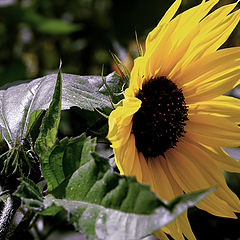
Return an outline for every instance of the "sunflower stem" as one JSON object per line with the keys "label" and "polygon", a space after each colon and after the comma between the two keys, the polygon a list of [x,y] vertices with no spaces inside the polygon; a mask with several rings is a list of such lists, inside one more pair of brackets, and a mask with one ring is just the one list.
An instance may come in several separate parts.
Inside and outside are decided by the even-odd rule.
{"label": "sunflower stem", "polygon": [[103,83],[105,86],[107,90],[109,95],[112,97],[114,96],[114,94],[111,89],[108,85],[103,75],[104,69],[104,65],[102,65],[102,70],[101,75]]}
{"label": "sunflower stem", "polygon": [[10,233],[11,226],[13,218],[17,210],[20,206],[20,200],[18,197],[10,195],[8,195],[7,200],[2,211],[2,213],[0,217],[0,240],[3,240],[8,238],[8,236]]}

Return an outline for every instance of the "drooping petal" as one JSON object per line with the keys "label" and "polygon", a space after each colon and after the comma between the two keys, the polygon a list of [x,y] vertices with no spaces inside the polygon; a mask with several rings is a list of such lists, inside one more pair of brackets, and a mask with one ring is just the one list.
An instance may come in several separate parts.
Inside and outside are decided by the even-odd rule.
{"label": "drooping petal", "polygon": [[[148,160],[148,164],[149,168],[152,178],[153,185],[151,185],[151,187],[158,196],[162,199],[170,200],[184,193],[183,192],[183,191],[179,186],[173,177],[168,168],[166,160],[162,157],[156,157],[158,158]],[[176,219],[176,221],[172,222],[166,226],[162,228],[165,232],[170,233],[176,239],[184,239],[183,235],[187,236],[189,240],[195,240],[194,234],[193,234],[189,223],[186,214],[187,213],[183,214],[181,218]]]}
{"label": "drooping petal", "polygon": [[[150,170],[150,171],[152,174],[153,184],[152,188],[160,198],[170,201],[171,200],[175,197],[178,195],[174,192],[173,185],[170,179],[169,180],[169,175],[167,175],[167,171],[163,171],[167,169],[166,164],[166,159],[165,159],[161,156],[158,157],[154,159],[149,159],[148,163]],[[180,193],[182,193],[181,190]]]}
{"label": "drooping petal", "polygon": [[142,176],[142,182],[146,184],[148,184],[152,187],[150,188],[153,189],[153,179],[152,174],[147,161],[141,152],[138,152],[138,157],[142,171],[145,173]]}
{"label": "drooping petal", "polygon": [[[188,158],[185,154],[181,153],[175,149],[171,149],[166,155],[168,165],[171,172],[173,176],[178,183],[185,192],[190,192],[208,188],[213,186],[204,176],[191,159]],[[213,192],[196,205],[199,207],[199,208],[209,212],[214,215],[218,216],[222,216],[232,218],[237,218],[233,211],[232,207],[228,205],[225,201],[220,198]],[[191,157],[195,157],[194,153]]]}
{"label": "drooping petal", "polygon": [[222,169],[219,169],[218,166],[212,158],[207,153],[205,148],[199,144],[193,141],[195,140],[191,139],[189,139],[186,135],[182,140],[183,141],[179,144],[180,146],[179,151],[181,152],[194,162],[194,164],[199,170],[204,177],[211,185],[216,185],[218,186],[216,190],[214,192],[219,198],[224,200],[232,207],[233,211],[240,212],[240,202],[238,198],[228,187],[223,173],[222,174]]}
{"label": "drooping petal", "polygon": [[119,106],[115,111],[112,111],[109,117],[109,131],[107,137],[112,143],[112,148],[118,148],[122,145],[125,144],[129,137],[131,132],[132,124],[132,117],[135,112],[139,109],[141,105],[141,101],[138,99],[134,97],[130,97],[126,100],[125,98],[123,101],[123,106]]}
{"label": "drooping petal", "polygon": [[128,140],[124,146],[125,149],[121,149],[120,152],[121,153],[125,154],[124,155],[120,157],[123,170],[125,175],[134,175],[130,173],[134,172],[133,171],[135,161],[134,160],[137,154],[135,148],[136,150],[135,143],[135,138],[133,134],[130,134],[129,140]]}
{"label": "drooping petal", "polygon": [[114,151],[115,161],[119,169],[120,173],[121,174],[128,175],[132,175],[136,176],[137,180],[141,182],[142,182],[142,178],[143,172],[142,166],[140,164],[138,153],[135,144],[135,138],[132,133],[125,144],[118,148],[115,148]]}
{"label": "drooping petal", "polygon": [[196,238],[192,231],[188,218],[187,213],[187,211],[186,211],[175,220],[179,223],[178,224],[180,229],[182,229],[184,234],[188,240],[196,240]]}
{"label": "drooping petal", "polygon": [[160,229],[158,231],[154,232],[154,235],[158,237],[159,239],[164,240],[169,240],[169,239],[164,232]]}

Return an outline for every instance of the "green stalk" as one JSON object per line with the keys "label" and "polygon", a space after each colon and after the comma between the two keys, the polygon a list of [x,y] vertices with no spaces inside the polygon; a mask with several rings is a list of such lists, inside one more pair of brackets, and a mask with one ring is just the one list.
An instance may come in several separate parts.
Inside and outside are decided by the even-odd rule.
{"label": "green stalk", "polygon": [[1,214],[0,219],[0,240],[2,240],[7,239],[9,232],[11,228],[12,221],[15,214],[20,205],[20,199],[17,197],[10,195],[8,195],[7,200]]}

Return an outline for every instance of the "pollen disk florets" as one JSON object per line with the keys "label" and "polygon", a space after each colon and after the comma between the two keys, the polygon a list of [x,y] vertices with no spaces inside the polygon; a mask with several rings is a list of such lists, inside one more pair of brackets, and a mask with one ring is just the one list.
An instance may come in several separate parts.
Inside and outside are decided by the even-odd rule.
{"label": "pollen disk florets", "polygon": [[155,79],[151,79],[145,83],[136,96],[136,97],[142,101],[142,104],[140,108],[133,116],[133,122],[132,131],[135,136],[136,146],[139,152],[142,152],[146,158],[162,155],[169,149],[175,146],[179,140],[185,133],[184,128],[188,119],[187,115],[188,109],[186,105],[182,90],[177,87],[175,83],[165,77],[160,77]]}

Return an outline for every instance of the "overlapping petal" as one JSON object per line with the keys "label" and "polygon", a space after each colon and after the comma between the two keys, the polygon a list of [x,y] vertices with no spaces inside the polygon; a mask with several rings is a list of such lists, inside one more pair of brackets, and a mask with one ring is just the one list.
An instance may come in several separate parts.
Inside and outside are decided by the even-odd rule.
{"label": "overlapping petal", "polygon": [[227,5],[220,8],[216,10],[209,15],[200,22],[195,30],[194,37],[190,39],[190,44],[185,54],[171,71],[169,77],[173,78],[175,74],[179,73],[179,72],[184,70],[188,65],[196,61],[202,57],[214,52],[225,42],[236,26],[239,21],[240,15],[238,10],[230,14],[229,13],[236,7],[237,3]]}
{"label": "overlapping petal", "polygon": [[193,115],[189,116],[190,119],[185,128],[186,132],[189,134],[193,135],[203,144],[210,146],[236,147],[239,146],[239,141],[240,129],[236,124],[232,124],[232,121],[223,117],[211,115],[207,115],[205,114],[201,115],[197,114],[199,115]]}
{"label": "overlapping petal", "polygon": [[240,110],[240,99],[228,96],[222,95],[208,101],[202,101],[204,102],[189,105],[189,114],[194,115],[198,115],[202,114],[209,115],[209,114],[217,116],[224,117],[225,119],[229,119],[232,123],[232,124],[236,124],[240,122],[240,118],[239,114]]}
{"label": "overlapping petal", "polygon": [[[211,187],[214,185],[210,182],[205,178],[205,174],[196,166],[195,162],[186,155],[186,151],[182,152],[177,149],[175,149],[167,154],[167,162],[170,170],[174,178],[185,192],[190,192]],[[233,211],[232,207],[224,200],[220,199],[214,192],[200,202],[197,206],[202,209],[210,213],[218,216],[222,216],[232,218],[237,218]],[[191,157],[197,157],[193,153]]]}
{"label": "overlapping petal", "polygon": [[138,99],[134,97],[130,97],[126,100],[123,100],[123,105],[118,107],[115,111],[112,111],[109,117],[109,131],[107,137],[112,143],[112,148],[117,148],[124,144],[125,144],[129,137],[131,132],[132,122],[132,117],[135,112],[139,109],[141,105],[141,101]]}
{"label": "overlapping petal", "polygon": [[208,55],[200,59],[194,63],[189,65],[185,70],[174,79],[180,87],[182,87],[187,104],[192,104],[198,102],[210,100],[215,98],[229,91],[233,88],[239,83],[240,79],[240,47],[234,47],[236,48],[223,49]]}
{"label": "overlapping petal", "polygon": [[[170,22],[166,24],[161,25],[161,29],[150,44],[146,40],[146,51],[144,56],[147,60],[146,65],[146,70],[145,75],[148,79],[150,75],[154,77],[158,74],[159,75],[168,76],[170,72],[173,67],[185,54],[197,30],[199,22],[205,17],[212,8],[219,0],[210,0],[186,11],[176,17]],[[152,31],[155,32],[155,30]]]}

